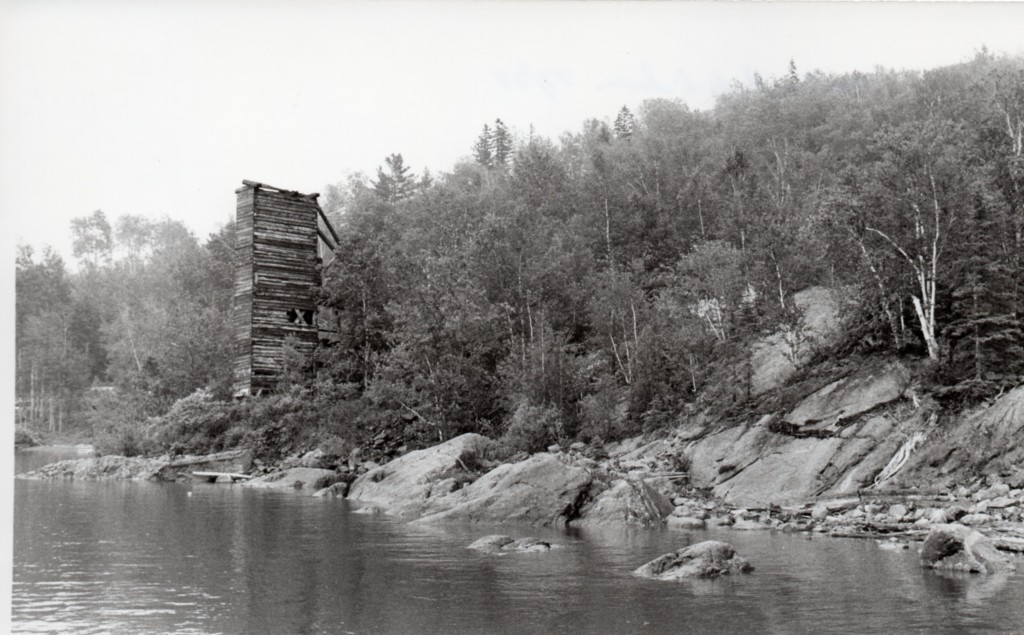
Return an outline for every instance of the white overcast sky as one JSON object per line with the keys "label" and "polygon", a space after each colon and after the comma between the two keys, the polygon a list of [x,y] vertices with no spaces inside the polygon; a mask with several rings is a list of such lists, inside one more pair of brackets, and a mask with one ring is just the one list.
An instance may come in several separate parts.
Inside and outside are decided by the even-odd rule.
{"label": "white overcast sky", "polygon": [[984,44],[995,53],[1019,53],[1024,45],[1024,4],[910,3],[906,4],[426,2],[413,3],[46,0],[0,1],[0,228],[11,243],[51,244],[70,260],[70,219],[101,209],[112,219],[124,214],[181,219],[202,238],[233,216],[235,187],[245,178],[307,192],[320,191],[352,170],[373,174],[386,155],[399,151],[414,170],[446,171],[468,152],[483,124],[500,117],[515,130],[556,138],[591,117],[612,118],[623,104],[635,109],[647,97],[679,98],[694,108],[707,109],[735,80],[749,84],[755,71],[769,78],[783,74],[791,58],[801,71],[872,71],[875,67],[923,69],[967,60]]}

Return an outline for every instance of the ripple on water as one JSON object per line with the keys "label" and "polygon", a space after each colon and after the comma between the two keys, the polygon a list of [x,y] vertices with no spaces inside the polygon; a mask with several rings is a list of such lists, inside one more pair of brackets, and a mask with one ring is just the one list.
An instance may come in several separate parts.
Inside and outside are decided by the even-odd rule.
{"label": "ripple on water", "polygon": [[[985,581],[949,579],[919,569],[914,551],[886,552],[872,542],[752,532],[606,531],[567,532],[523,526],[405,524],[392,518],[348,513],[348,503],[211,486],[188,498],[186,488],[175,484],[131,483],[110,487],[102,483],[64,484],[18,480],[15,485],[13,617],[17,632],[74,633],[315,633],[351,631],[361,633],[527,633],[550,632],[594,633],[753,632],[1005,632],[1024,622],[1024,573]],[[754,574],[719,580],[671,584],[633,578],[630,571],[654,557],[707,538],[725,539],[756,566]],[[542,554],[487,555],[466,549],[477,538],[492,533],[536,537],[560,544],[563,548]]]}

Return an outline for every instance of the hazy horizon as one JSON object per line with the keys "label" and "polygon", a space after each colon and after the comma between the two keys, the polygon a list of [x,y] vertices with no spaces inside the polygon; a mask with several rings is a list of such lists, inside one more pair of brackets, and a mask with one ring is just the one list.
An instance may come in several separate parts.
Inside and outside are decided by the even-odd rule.
{"label": "hazy horizon", "polygon": [[877,4],[703,3],[326,3],[129,3],[110,1],[32,3],[24,0],[6,3],[0,27],[0,164],[3,176],[0,196],[11,244],[52,245],[72,266],[70,220],[102,209],[111,220],[126,214],[182,220],[201,240],[233,217],[235,189],[244,178],[314,193],[356,171],[372,176],[387,155],[400,152],[414,172],[444,173],[469,152],[482,126],[499,118],[522,136],[533,126],[537,134],[554,140],[592,118],[611,120],[623,105],[635,111],[645,98],[679,99],[695,109],[707,109],[737,82],[750,85],[756,72],[767,78],[784,75],[792,58],[800,74],[818,70],[833,74],[882,68],[921,70],[968,60],[984,45],[994,54],[1020,53],[1017,25],[1024,23],[1024,5],[940,3]]}

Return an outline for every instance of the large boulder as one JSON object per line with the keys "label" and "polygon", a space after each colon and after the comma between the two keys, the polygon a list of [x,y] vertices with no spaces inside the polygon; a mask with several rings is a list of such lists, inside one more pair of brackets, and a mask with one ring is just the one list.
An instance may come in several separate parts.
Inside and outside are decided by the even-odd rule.
{"label": "large boulder", "polygon": [[431,497],[424,502],[422,522],[453,520],[504,522],[522,522],[540,525],[562,526],[579,517],[583,506],[595,495],[591,488],[597,485],[590,470],[561,460],[553,454],[541,453],[520,462],[500,465],[469,485],[440,498]]}
{"label": "large boulder", "polygon": [[682,550],[663,555],[643,565],[633,572],[635,576],[660,580],[673,581],[698,578],[710,578],[737,573],[750,573],[754,567],[745,559],[737,555],[733,547],[727,543],[712,540],[708,540],[688,547]]}
{"label": "large boulder", "polygon": [[368,471],[353,482],[347,498],[385,509],[390,514],[406,516],[421,515],[432,499],[451,493],[465,483],[473,480],[481,461],[489,451],[494,442],[478,434],[467,433],[433,447],[411,452],[384,465]]}
{"label": "large boulder", "polygon": [[315,468],[293,468],[276,472],[244,482],[245,487],[265,489],[288,489],[317,491],[337,483],[341,478],[339,474],[331,470]]}
{"label": "large boulder", "polygon": [[927,568],[959,572],[982,573],[992,573],[1014,569],[1006,556],[999,552],[991,541],[979,532],[959,524],[945,524],[933,526],[921,549],[921,565]]}
{"label": "large boulder", "polygon": [[612,525],[634,525],[649,526],[660,524],[675,509],[669,499],[642,480],[620,479],[612,482],[609,488],[599,494],[581,510],[581,518],[572,524],[581,527]]}

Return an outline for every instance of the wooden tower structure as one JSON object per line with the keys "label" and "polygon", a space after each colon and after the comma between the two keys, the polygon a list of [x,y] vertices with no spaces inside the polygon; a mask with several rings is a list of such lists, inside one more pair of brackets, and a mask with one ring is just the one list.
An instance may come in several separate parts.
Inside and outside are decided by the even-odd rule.
{"label": "wooden tower structure", "polygon": [[233,391],[236,397],[264,394],[275,390],[283,369],[284,343],[291,341],[297,353],[308,356],[318,344],[317,299],[321,282],[322,242],[333,252],[339,239],[318,204],[318,194],[303,194],[251,181],[243,181],[243,186],[237,190],[236,225],[236,256],[233,310],[233,325],[235,336],[235,354],[233,366]]}

